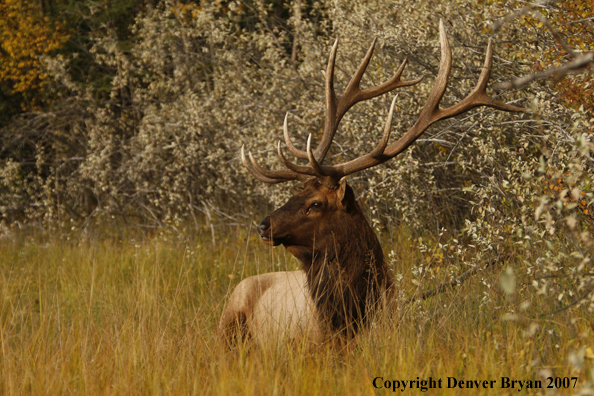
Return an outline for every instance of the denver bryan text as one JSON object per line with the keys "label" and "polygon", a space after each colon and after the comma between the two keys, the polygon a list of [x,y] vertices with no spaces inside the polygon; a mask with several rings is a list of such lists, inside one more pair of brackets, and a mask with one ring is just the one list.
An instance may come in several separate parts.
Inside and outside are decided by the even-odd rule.
{"label": "denver bryan text", "polygon": [[425,392],[431,389],[441,388],[458,389],[516,389],[518,392],[526,389],[542,389],[542,381],[538,380],[514,380],[507,377],[502,377],[498,380],[469,380],[452,377],[446,377],[446,379],[429,377],[428,379],[421,379],[418,377],[413,380],[395,380],[385,379],[381,376],[373,379],[373,386],[377,389],[382,389],[391,390],[392,392],[410,390],[418,390]]}

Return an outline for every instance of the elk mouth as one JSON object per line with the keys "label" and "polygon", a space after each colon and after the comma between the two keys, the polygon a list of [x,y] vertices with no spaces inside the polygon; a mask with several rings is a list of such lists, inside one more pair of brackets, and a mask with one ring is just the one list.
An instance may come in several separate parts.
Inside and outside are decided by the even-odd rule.
{"label": "elk mouth", "polygon": [[286,238],[282,237],[271,237],[270,232],[266,232],[260,235],[260,239],[266,244],[272,246],[277,246],[284,243]]}
{"label": "elk mouth", "polygon": [[271,238],[261,235],[260,238],[262,241],[268,245],[273,246],[277,246],[281,244],[282,242],[282,240],[278,238]]}

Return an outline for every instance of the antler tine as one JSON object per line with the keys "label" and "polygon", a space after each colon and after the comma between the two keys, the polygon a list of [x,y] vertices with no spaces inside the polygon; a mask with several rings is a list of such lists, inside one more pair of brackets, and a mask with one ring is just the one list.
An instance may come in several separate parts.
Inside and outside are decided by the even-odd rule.
{"label": "antler tine", "polygon": [[338,37],[332,47],[328,62],[327,69],[325,75],[325,97],[327,114],[326,115],[326,122],[328,122],[328,112],[333,113],[335,109],[337,98],[334,88],[333,81],[334,83],[334,74],[335,62],[339,40],[338,41]]}
{"label": "antler tine", "polygon": [[279,139],[277,146],[278,155],[282,163],[290,170],[297,173],[302,174],[313,176],[316,176],[316,174],[312,168],[307,166],[298,165],[290,162],[286,158],[282,152],[281,146],[281,142]]}
{"label": "antler tine", "polygon": [[294,180],[304,180],[300,174],[288,170],[270,171],[260,166],[254,159],[250,151],[249,153],[250,161],[246,158],[244,145],[242,145],[241,152],[242,162],[249,172],[251,174],[257,179],[263,182],[272,184]]}
{"label": "antler tine", "polygon": [[377,41],[377,37],[375,37],[372,42],[365,56],[361,62],[357,70],[349,82],[342,97],[354,94],[356,95],[357,91],[360,91],[360,83],[372,57],[375,47]]}
{"label": "antler tine", "polygon": [[318,146],[315,150],[314,155],[322,163],[332,142],[337,126],[336,111],[338,99],[334,89],[334,73],[337,50],[339,40],[337,38],[331,50],[325,75],[325,101],[326,113],[323,136]]}
{"label": "antler tine", "polygon": [[391,105],[385,125],[383,134],[381,139],[377,146],[369,153],[369,157],[370,156],[374,158],[380,159],[383,154],[389,140],[391,132],[391,125],[396,102],[398,98],[397,94],[392,101]]}
{"label": "antler tine", "polygon": [[265,183],[277,183],[283,181],[269,178],[262,175],[257,172],[249,162],[246,157],[245,152],[244,145],[242,145],[241,150],[241,155],[242,161],[244,165],[252,176],[253,176],[257,179]]}
{"label": "antler tine", "polygon": [[309,164],[311,168],[315,173],[316,176],[322,177],[326,176],[320,165],[316,160],[311,150],[311,140],[312,136],[313,135],[309,134],[306,148],[309,161]]}
{"label": "antler tine", "polygon": [[293,144],[290,137],[288,129],[288,117],[289,113],[287,111],[287,113],[284,120],[283,127],[283,132],[285,143],[290,153],[297,158],[302,159],[308,159],[308,157],[307,153],[302,151],[302,150],[297,149]]}
{"label": "antler tine", "polygon": [[367,89],[360,92],[357,98],[357,102],[371,99],[393,90],[397,88],[414,85],[418,83],[423,80],[423,76],[420,77],[414,80],[406,81],[401,81],[400,77],[407,63],[407,58],[401,64],[397,70],[392,78],[379,86]]}
{"label": "antler tine", "polygon": [[[465,112],[475,107],[482,106],[492,107],[500,110],[518,112],[526,112],[530,110],[494,100],[486,94],[486,87],[489,79],[492,62],[492,45],[489,41],[483,69],[476,86],[462,101],[446,109],[440,109],[439,105],[448,83],[452,63],[451,50],[442,19],[439,26],[440,34],[441,58],[437,77],[434,85],[416,122],[402,137],[388,146],[384,146],[384,141],[386,137],[386,131],[389,127],[387,122],[382,140],[373,151],[363,156],[343,164],[326,167],[326,173],[335,178],[339,178],[360,170],[366,169],[386,161],[399,154],[412,144],[429,126],[436,122]],[[383,146],[382,153],[378,149]]]}

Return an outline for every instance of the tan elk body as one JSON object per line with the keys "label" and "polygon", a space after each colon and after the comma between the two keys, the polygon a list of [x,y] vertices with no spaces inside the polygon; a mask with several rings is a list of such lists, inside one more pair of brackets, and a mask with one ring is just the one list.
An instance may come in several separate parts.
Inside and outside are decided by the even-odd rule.
{"label": "tan elk body", "polygon": [[336,96],[333,85],[335,61],[338,41],[334,44],[329,59],[325,83],[326,117],[323,135],[316,149],[311,149],[311,134],[308,139],[306,151],[301,151],[293,145],[289,136],[286,117],[284,125],[284,139],[290,153],[297,158],[308,161],[308,165],[297,165],[287,160],[278,143],[278,156],[287,169],[269,170],[261,167],[249,152],[249,162],[242,149],[242,159],[249,172],[260,181],[267,183],[277,183],[295,180],[301,181],[305,185],[288,202],[263,220],[258,228],[262,241],[273,246],[281,244],[302,263],[302,271],[268,273],[244,279],[234,290],[221,317],[218,330],[220,337],[229,342],[249,336],[266,345],[272,345],[292,339],[321,343],[333,336],[352,338],[377,308],[386,292],[392,285],[392,278],[384,260],[381,247],[344,177],[355,172],[380,164],[396,156],[409,146],[433,123],[465,112],[475,107],[486,106],[506,111],[525,111],[518,107],[494,100],[485,93],[492,63],[492,47],[489,43],[483,68],[475,88],[460,102],[444,110],[438,107],[446,88],[451,68],[451,51],[442,21],[440,21],[441,60],[435,83],[417,120],[411,128],[395,142],[388,144],[396,97],[392,102],[382,137],[377,145],[371,152],[345,163],[330,165],[323,164],[342,117],[356,103],[374,98],[398,88],[415,84],[422,80],[400,81],[406,60],[390,80],[376,87],[361,90],[360,83],[373,53],[374,42],[340,98]]}
{"label": "tan elk body", "polygon": [[[307,288],[307,280],[305,272],[300,270],[268,273],[247,278],[238,284],[228,302],[220,321],[219,330],[225,338],[231,341],[234,337],[244,335],[234,333],[238,331],[247,332],[261,344],[275,345],[286,340],[301,340],[318,344],[323,341],[323,334],[318,321],[318,315],[315,305]],[[237,325],[246,327],[237,329]]]}

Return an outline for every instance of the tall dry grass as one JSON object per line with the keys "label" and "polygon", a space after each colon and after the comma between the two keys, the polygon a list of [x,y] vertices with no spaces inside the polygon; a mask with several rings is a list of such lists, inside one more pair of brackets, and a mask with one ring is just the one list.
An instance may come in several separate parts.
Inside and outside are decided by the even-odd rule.
{"label": "tall dry grass", "polygon": [[[374,377],[388,380],[442,379],[442,389],[429,389],[430,394],[517,394],[518,388],[501,390],[501,376],[516,380],[541,380],[546,387],[546,376],[578,377],[575,390],[522,390],[522,394],[571,394],[587,386],[593,375],[594,320],[584,312],[567,310],[550,316],[551,302],[535,294],[519,273],[516,294],[508,297],[499,287],[499,277],[506,263],[496,264],[463,284],[422,302],[408,304],[403,301],[419,290],[426,290],[447,278],[441,265],[425,267],[426,274],[434,274],[434,279],[413,274],[411,269],[425,259],[406,232],[395,232],[383,243],[387,254],[393,250],[394,273],[403,275],[397,283],[401,296],[395,307],[385,312],[345,350],[327,347],[309,350],[283,345],[273,351],[262,351],[249,344],[229,352],[216,339],[216,323],[231,290],[243,278],[257,273],[296,268],[297,262],[281,248],[269,249],[259,242],[253,232],[237,228],[213,248],[208,234],[188,241],[162,236],[139,240],[129,237],[70,241],[24,236],[0,242],[0,393],[6,395],[111,394],[134,395],[223,395],[227,394],[268,395],[386,394],[393,391],[373,388]],[[495,389],[447,389],[447,377],[466,380],[496,380]],[[422,391],[408,388],[403,393],[418,394]],[[521,252],[514,252],[514,260],[521,261]]]}

